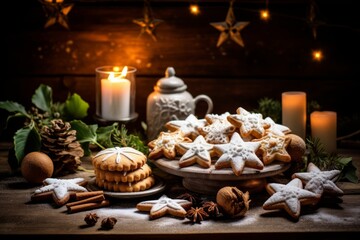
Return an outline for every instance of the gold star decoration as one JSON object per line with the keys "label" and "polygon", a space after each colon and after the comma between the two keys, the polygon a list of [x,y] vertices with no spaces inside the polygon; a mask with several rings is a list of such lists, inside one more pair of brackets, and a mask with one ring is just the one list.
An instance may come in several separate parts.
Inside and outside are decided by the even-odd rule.
{"label": "gold star decoration", "polygon": [[42,5],[46,15],[47,19],[46,24],[45,22],[44,28],[47,28],[57,23],[58,23],[62,26],[67,29],[69,29],[67,14],[68,15],[74,5],[73,3],[65,3],[65,0],[39,0]]}
{"label": "gold star decoration", "polygon": [[243,40],[241,36],[240,31],[247,26],[250,22],[236,22],[236,21],[233,9],[233,2],[235,1],[231,0],[230,4],[226,18],[224,22],[218,22],[210,23],[213,27],[220,31],[221,31],[217,44],[217,47],[219,47],[229,38],[238,44],[243,47],[245,46]]}
{"label": "gold star decoration", "polygon": [[155,19],[153,16],[149,1],[147,0],[145,0],[144,3],[144,17],[141,19],[134,19],[133,22],[141,27],[141,30],[140,35],[143,35],[141,34],[146,33],[151,36],[154,41],[157,41],[157,39],[155,31],[159,24],[163,22],[163,20],[159,19]]}

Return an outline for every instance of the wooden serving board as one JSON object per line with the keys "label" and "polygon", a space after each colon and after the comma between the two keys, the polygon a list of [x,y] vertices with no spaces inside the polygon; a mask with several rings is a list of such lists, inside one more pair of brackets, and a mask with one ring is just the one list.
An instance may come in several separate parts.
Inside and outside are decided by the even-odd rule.
{"label": "wooden serving board", "polygon": [[289,169],[290,165],[289,163],[275,163],[265,166],[263,170],[258,170],[246,167],[240,176],[236,176],[233,172],[231,168],[221,169],[215,169],[213,163],[210,168],[204,168],[196,164],[186,167],[180,168],[178,164],[179,159],[171,160],[165,158],[161,158],[156,160],[151,160],[158,168],[170,174],[183,177],[183,183],[184,187],[192,191],[205,194],[215,194],[221,187],[228,186],[237,186],[241,189],[253,192],[257,192],[262,190],[266,183],[266,177],[277,175]]}

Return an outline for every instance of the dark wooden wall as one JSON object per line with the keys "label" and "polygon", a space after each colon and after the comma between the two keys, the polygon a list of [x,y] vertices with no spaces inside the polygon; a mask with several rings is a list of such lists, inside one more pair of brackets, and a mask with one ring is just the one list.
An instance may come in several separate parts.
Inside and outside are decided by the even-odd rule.
{"label": "dark wooden wall", "polygon": [[[309,1],[305,0],[269,0],[269,7],[272,17],[267,23],[259,19],[258,10],[265,7],[265,0],[239,0],[234,2],[234,10],[237,21],[247,21],[251,23],[241,32],[246,47],[242,47],[229,40],[217,49],[216,45],[220,32],[211,26],[210,22],[224,21],[229,7],[229,1],[196,1],[184,0],[150,1],[154,17],[165,21],[158,26],[156,33],[158,41],[154,41],[146,34],[139,36],[140,27],[131,21],[143,17],[143,1],[109,0],[72,1],[75,5],[68,15],[70,31],[57,24],[45,29],[44,25],[46,18],[40,2],[33,0],[11,1],[3,12],[2,47],[6,64],[0,90],[0,101],[11,100],[30,106],[31,96],[41,82],[53,87],[55,101],[63,101],[69,92],[75,92],[82,96],[90,105],[88,121],[93,121],[91,117],[95,111],[95,68],[104,65],[126,65],[138,68],[137,75],[136,110],[139,114],[138,122],[145,121],[146,99],[151,92],[156,81],[163,76],[165,70],[169,65],[175,68],[178,77],[182,78],[188,86],[188,91],[194,96],[201,94],[208,94],[214,100],[214,113],[233,112],[240,106],[250,110],[258,106],[258,100],[263,97],[268,97],[281,100],[281,92],[291,90],[306,91],[310,100],[318,101],[324,110],[337,111],[340,116],[350,116],[359,112],[359,88],[355,85],[359,75],[360,37],[359,16],[356,12],[355,1],[316,1],[319,12],[317,17],[321,23],[318,27],[316,40],[312,37],[311,28],[306,19]],[[311,58],[311,50],[321,46],[325,55],[323,62],[314,62]],[[197,2],[201,9],[201,14],[196,16],[190,14],[188,8],[190,2]],[[199,116],[205,111],[200,104],[198,108]],[[2,125],[7,114],[1,110]],[[5,16],[5,12],[12,13]]]}

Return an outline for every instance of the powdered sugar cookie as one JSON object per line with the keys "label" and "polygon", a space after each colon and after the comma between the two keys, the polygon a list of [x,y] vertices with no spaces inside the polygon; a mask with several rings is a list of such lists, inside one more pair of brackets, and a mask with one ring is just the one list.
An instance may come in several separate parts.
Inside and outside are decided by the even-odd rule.
{"label": "powdered sugar cookie", "polygon": [[171,131],[173,131],[180,130],[186,137],[190,137],[191,139],[195,139],[199,134],[198,129],[205,126],[207,122],[205,119],[200,119],[200,120],[192,114],[191,114],[184,120],[174,120],[170,121],[165,124],[165,127]]}
{"label": "powdered sugar cookie", "polygon": [[182,142],[192,142],[191,138],[185,137],[184,137],[183,133],[179,130],[172,132],[161,132],[157,138],[153,140],[148,143],[150,150],[148,157],[151,159],[157,159],[163,156],[167,158],[168,159],[174,159],[176,156],[176,145],[177,145]]}
{"label": "powdered sugar cookie", "polygon": [[70,198],[70,193],[75,192],[87,192],[87,189],[83,187],[88,183],[83,179],[85,178],[64,179],[50,178],[46,178],[43,182],[44,186],[38,189],[32,194],[31,199],[33,201],[44,201],[49,199],[53,199],[53,200],[57,206],[61,206],[68,202]]}
{"label": "powdered sugar cookie", "polygon": [[218,169],[229,167],[231,167],[235,175],[241,175],[245,167],[245,166],[261,170],[264,168],[262,161],[257,157],[255,153],[260,146],[260,142],[244,142],[240,136],[236,131],[232,136],[230,143],[215,145],[214,148],[215,152],[221,157],[217,160],[215,164],[215,168]]}
{"label": "powdered sugar cookie", "polygon": [[263,209],[265,210],[284,209],[292,218],[297,219],[299,218],[301,211],[301,206],[306,205],[311,205],[315,204],[320,200],[318,195],[303,188],[301,180],[297,178],[295,178],[285,185],[277,183],[271,183],[267,184],[266,188],[267,192],[272,196],[266,200],[266,201],[263,205]]}
{"label": "powdered sugar cookie", "polygon": [[337,196],[341,196],[345,193],[334,183],[340,175],[340,170],[336,170],[322,171],[314,164],[310,161],[307,168],[307,172],[301,172],[292,174],[292,178],[299,178],[305,185],[305,189],[310,191],[316,194],[321,197],[321,196],[326,195]]}
{"label": "powdered sugar cookie", "polygon": [[187,143],[179,143],[178,146],[178,153],[183,154],[179,161],[179,165],[180,167],[184,167],[192,165],[196,163],[197,163],[201,166],[206,168],[210,168],[211,164],[211,156],[213,152],[213,145],[206,142],[203,136],[199,135],[194,141],[195,142]]}
{"label": "powdered sugar cookie", "polygon": [[280,136],[284,136],[286,134],[290,133],[291,131],[287,126],[275,123],[270,117],[267,117],[263,120],[271,126],[266,130]]}
{"label": "powdered sugar cookie", "polygon": [[231,124],[227,119],[227,118],[230,114],[227,112],[221,115],[213,114],[207,114],[205,117],[208,123],[207,125],[203,127],[198,129],[199,133],[204,136],[206,142],[213,144],[219,144],[228,143],[231,136],[235,131],[236,127]]}
{"label": "powdered sugar cookie", "polygon": [[237,114],[234,114],[227,117],[228,121],[232,124],[240,129],[240,133],[243,138],[248,138],[246,137],[252,136],[256,138],[260,138],[264,136],[265,134],[265,129],[269,128],[270,124],[265,121],[260,113],[251,113],[247,111],[244,108],[240,107],[236,110]]}
{"label": "powdered sugar cookie", "polygon": [[150,213],[150,219],[156,219],[168,214],[177,217],[181,218],[185,218],[187,209],[188,209],[193,205],[190,201],[182,199],[172,199],[166,196],[167,195],[162,195],[159,199],[155,200],[144,201],[137,204],[136,207],[139,211],[149,211]]}
{"label": "powdered sugar cookie", "polygon": [[253,140],[253,141],[262,143],[261,144],[259,150],[259,151],[262,156],[262,160],[265,166],[271,163],[276,160],[283,162],[290,162],[291,160],[291,156],[287,153],[286,149],[289,143],[290,143],[290,139],[285,137],[286,136],[280,136],[269,132],[266,136],[262,137],[263,138]]}

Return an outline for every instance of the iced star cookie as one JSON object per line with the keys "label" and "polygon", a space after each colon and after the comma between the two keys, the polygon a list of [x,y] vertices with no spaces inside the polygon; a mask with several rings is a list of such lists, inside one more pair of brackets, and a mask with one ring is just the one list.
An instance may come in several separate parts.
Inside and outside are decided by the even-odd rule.
{"label": "iced star cookie", "polygon": [[46,178],[43,182],[44,186],[38,189],[32,194],[31,199],[33,201],[44,201],[49,199],[53,199],[53,200],[57,206],[61,206],[65,204],[69,201],[71,193],[76,192],[87,192],[87,190],[84,186],[88,183],[83,179],[85,178],[64,179],[50,178]]}
{"label": "iced star cookie", "polygon": [[260,146],[260,142],[244,142],[240,136],[236,131],[232,136],[231,141],[226,144],[219,144],[214,146],[214,149],[217,155],[219,155],[219,159],[215,163],[215,169],[220,169],[224,168],[231,167],[235,175],[240,176],[244,170],[245,166],[256,169],[261,170],[264,168],[263,162],[257,157],[255,153]]}
{"label": "iced star cookie", "polygon": [[299,218],[301,211],[301,206],[306,205],[312,205],[316,204],[319,200],[319,196],[318,195],[303,188],[301,180],[297,178],[295,178],[285,185],[277,183],[271,183],[267,184],[266,189],[271,196],[267,199],[263,205],[263,209],[265,210],[284,209],[292,218],[297,219]]}
{"label": "iced star cookie", "polygon": [[227,118],[229,122],[240,129],[240,133],[241,137],[246,138],[251,137],[260,138],[264,136],[265,134],[265,129],[269,128],[270,124],[265,121],[260,113],[251,113],[241,107],[240,107],[236,110],[237,114],[229,115]]}
{"label": "iced star cookie", "polygon": [[181,218],[185,218],[187,209],[188,209],[193,205],[190,201],[182,199],[172,199],[166,196],[167,195],[162,195],[159,199],[155,200],[144,201],[137,204],[136,207],[139,211],[149,211],[150,213],[150,219],[156,219],[162,217],[166,215],[170,215]]}
{"label": "iced star cookie", "polygon": [[166,123],[165,126],[168,130],[173,131],[179,130],[183,132],[184,136],[194,139],[199,135],[198,129],[205,126],[207,122],[205,119],[200,119],[200,120],[192,114],[191,114],[184,120],[173,120]]}
{"label": "iced star cookie", "polygon": [[291,131],[287,126],[275,123],[270,117],[267,117],[263,120],[271,126],[266,130],[269,132],[271,132],[275,134],[280,136],[284,136],[286,134],[290,133]]}
{"label": "iced star cookie", "polygon": [[227,119],[228,118],[226,117],[230,115],[228,112],[221,115],[213,114],[207,114],[205,117],[208,123],[207,125],[203,127],[198,129],[199,133],[205,138],[206,142],[213,144],[219,144],[228,143],[231,136],[235,131],[236,127],[231,124]]}
{"label": "iced star cookie", "polygon": [[196,163],[205,168],[210,168],[211,164],[211,156],[213,152],[213,145],[207,143],[202,135],[200,135],[193,141],[195,142],[187,143],[179,143],[177,148],[179,153],[183,154],[179,161],[179,165],[180,167],[184,167],[192,165]]}
{"label": "iced star cookie", "polygon": [[286,136],[280,136],[269,132],[267,135],[259,139],[254,139],[253,142],[260,142],[261,144],[259,150],[258,150],[262,156],[262,160],[265,166],[271,163],[276,160],[278,161],[285,162],[289,162],[291,161],[291,157],[286,150],[287,147],[291,140],[290,139],[285,137]]}
{"label": "iced star cookie", "polygon": [[292,178],[299,178],[305,185],[305,189],[310,191],[316,194],[321,197],[321,196],[326,195],[337,196],[341,196],[345,193],[334,183],[340,175],[340,170],[321,171],[316,165],[310,162],[307,168],[307,172],[301,172],[292,174]]}
{"label": "iced star cookie", "polygon": [[148,157],[151,159],[157,159],[164,156],[168,159],[173,159],[177,156],[176,147],[179,143],[186,142],[191,142],[193,141],[189,138],[184,136],[182,132],[179,130],[176,131],[172,132],[161,132],[157,138],[153,140],[148,143],[149,148],[150,151]]}
{"label": "iced star cookie", "polygon": [[101,151],[96,154],[92,159],[92,163],[95,169],[98,169],[112,171],[131,171],[139,168],[145,164],[147,157],[141,152],[133,148],[129,147],[116,147],[112,148],[109,148]]}

